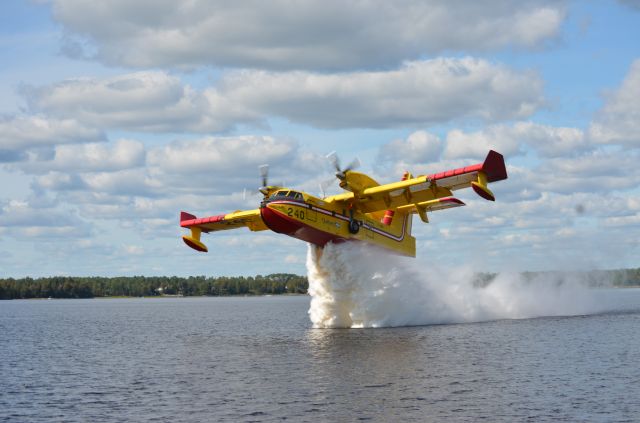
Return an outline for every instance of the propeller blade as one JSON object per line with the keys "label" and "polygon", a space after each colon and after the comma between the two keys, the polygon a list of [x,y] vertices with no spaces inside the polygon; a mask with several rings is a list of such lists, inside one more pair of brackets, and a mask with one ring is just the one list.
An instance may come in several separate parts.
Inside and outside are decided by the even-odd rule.
{"label": "propeller blade", "polygon": [[355,169],[359,167],[361,164],[360,160],[357,157],[343,169],[340,166],[340,162],[338,156],[334,150],[325,157],[331,162],[334,167],[336,171],[335,175],[339,180],[344,181],[346,177],[346,173]]}
{"label": "propeller blade", "polygon": [[262,187],[264,187],[268,186],[268,176],[269,166],[268,164],[264,164],[259,166],[260,173],[262,180]]}
{"label": "propeller blade", "polygon": [[342,173],[346,173],[347,172],[358,168],[361,164],[360,160],[356,157],[342,172]]}
{"label": "propeller blade", "polygon": [[337,173],[341,172],[340,166],[340,162],[336,152],[334,151],[333,151],[326,156],[326,157],[330,162],[336,170]]}
{"label": "propeller blade", "polygon": [[332,178],[321,182],[320,184],[321,190],[323,193],[324,194],[330,186],[334,184],[336,180],[336,178]]}

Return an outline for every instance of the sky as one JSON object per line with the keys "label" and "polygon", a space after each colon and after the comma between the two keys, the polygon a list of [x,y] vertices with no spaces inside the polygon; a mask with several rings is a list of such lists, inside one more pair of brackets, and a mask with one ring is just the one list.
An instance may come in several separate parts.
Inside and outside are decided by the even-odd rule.
{"label": "sky", "polygon": [[[305,274],[306,245],[299,240],[270,232],[230,231],[202,235],[210,253],[197,253],[182,244],[179,211],[205,216],[258,207],[261,197],[253,193],[260,184],[258,165],[270,164],[270,182],[319,195],[319,183],[333,176],[326,154],[335,150],[344,164],[358,156],[364,171],[381,183],[399,180],[406,169],[417,176],[481,162],[491,148],[504,154],[510,179],[491,185],[497,202],[484,201],[468,189],[454,193],[468,206],[431,214],[429,225],[414,220],[418,262],[428,268],[469,266],[478,271],[527,271],[628,268],[640,266],[640,1],[503,1],[400,0],[393,2],[355,1],[174,1],[4,0],[0,26],[0,277],[71,275],[252,275],[284,272]],[[328,193],[339,193],[336,183]]]}

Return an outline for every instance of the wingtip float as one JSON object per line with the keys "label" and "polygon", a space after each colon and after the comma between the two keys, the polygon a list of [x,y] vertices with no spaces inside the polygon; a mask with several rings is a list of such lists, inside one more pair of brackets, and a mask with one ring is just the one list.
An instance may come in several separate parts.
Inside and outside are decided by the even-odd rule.
{"label": "wingtip float", "polygon": [[337,156],[331,157],[337,171],[336,176],[346,193],[320,198],[307,193],[267,184],[267,168],[261,165],[263,187],[259,190],[264,196],[259,208],[201,218],[185,212],[180,213],[180,226],[190,230],[190,234],[182,237],[184,242],[196,251],[207,252],[207,247],[201,240],[202,233],[246,227],[253,231],[272,230],[322,247],[329,242],[341,242],[349,240],[357,240],[377,245],[402,255],[415,257],[415,238],[411,236],[412,216],[416,213],[424,223],[428,223],[427,213],[466,205],[452,195],[452,191],[471,187],[480,197],[495,202],[495,196],[487,185],[508,178],[503,156],[492,149],[482,163],[429,175],[413,176],[406,171],[401,181],[380,185],[367,175],[354,171],[357,161],[344,168],[340,168]]}

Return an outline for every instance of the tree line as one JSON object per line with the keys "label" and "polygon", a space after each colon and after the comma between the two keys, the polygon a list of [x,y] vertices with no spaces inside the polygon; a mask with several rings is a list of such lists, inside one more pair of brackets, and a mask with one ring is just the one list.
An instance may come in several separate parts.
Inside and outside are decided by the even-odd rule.
{"label": "tree line", "polygon": [[[49,277],[33,279],[29,277],[16,279],[12,278],[0,279],[0,299],[53,298],[85,298],[119,296],[162,296],[171,295],[194,296],[206,296],[304,294],[309,290],[307,277],[293,274],[278,273],[267,275],[258,275],[254,277],[212,277],[198,276],[182,277],[142,276],[120,277]],[[529,280],[534,281],[543,273],[560,284],[568,278],[574,278],[591,287],[619,287],[640,286],[640,268],[635,269],[603,270],[584,272],[526,272],[522,274],[525,281]],[[474,285],[480,287],[489,285],[498,274],[478,273],[473,281]]]}
{"label": "tree line", "polygon": [[209,277],[201,276],[179,277],[174,276],[166,277],[133,276],[129,277],[75,277],[63,276],[38,278],[0,279],[0,299],[53,298],[85,298],[119,296],[161,296],[171,295],[194,296],[207,296],[301,294],[307,293],[308,282],[306,277],[292,274],[279,273],[267,275],[258,275],[254,277]]}
{"label": "tree line", "polygon": [[[618,288],[629,287],[640,287],[640,268],[633,269],[602,270],[580,271],[552,271],[530,272],[519,273],[524,283],[534,283],[539,280],[548,280],[552,281],[558,285],[568,282],[577,282],[589,287],[596,288],[601,288],[614,287]],[[474,276],[472,283],[475,287],[486,287],[499,275],[496,273],[479,273]]]}

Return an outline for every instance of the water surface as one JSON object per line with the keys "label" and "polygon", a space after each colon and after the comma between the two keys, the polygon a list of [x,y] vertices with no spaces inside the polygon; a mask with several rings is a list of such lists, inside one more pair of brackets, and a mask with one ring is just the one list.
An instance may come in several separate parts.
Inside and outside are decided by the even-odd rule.
{"label": "water surface", "polygon": [[207,421],[537,421],[640,421],[640,291],[631,289],[607,292],[620,298],[620,310],[606,314],[385,329],[312,329],[307,314],[310,297],[116,299],[0,301],[0,421],[16,422]]}

